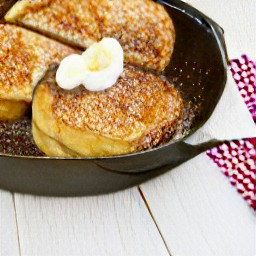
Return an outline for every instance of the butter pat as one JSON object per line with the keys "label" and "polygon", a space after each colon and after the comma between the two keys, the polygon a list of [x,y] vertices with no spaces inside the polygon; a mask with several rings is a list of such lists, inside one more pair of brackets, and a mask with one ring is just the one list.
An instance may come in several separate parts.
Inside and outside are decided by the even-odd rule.
{"label": "butter pat", "polygon": [[82,85],[87,89],[91,91],[100,91],[108,88],[114,85],[123,71],[124,55],[123,50],[121,46],[117,40],[112,38],[105,38],[98,43],[95,43],[91,46],[81,55],[74,54],[69,56],[62,60],[56,74],[56,80],[59,86],[64,89],[70,90],[80,85]]}
{"label": "butter pat", "polygon": [[86,69],[85,63],[81,55],[75,54],[71,54],[73,55],[68,56],[62,60],[58,69],[56,73],[56,81],[61,88],[69,90],[73,89],[78,86],[82,84],[85,78],[85,67]]}

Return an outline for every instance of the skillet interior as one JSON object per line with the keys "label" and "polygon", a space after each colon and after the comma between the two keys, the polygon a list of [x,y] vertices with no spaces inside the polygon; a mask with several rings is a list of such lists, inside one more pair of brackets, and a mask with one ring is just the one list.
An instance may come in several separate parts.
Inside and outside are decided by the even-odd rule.
{"label": "skillet interior", "polygon": [[[152,150],[124,156],[90,159],[80,159],[70,160],[42,157],[31,141],[29,120],[15,123],[16,130],[12,125],[0,125],[0,138],[4,138],[8,132],[9,145],[5,145],[6,141],[0,141],[0,186],[5,187],[11,190],[40,194],[69,195],[94,194],[110,192],[130,186],[157,175],[171,168],[200,153],[201,149],[189,146],[182,142],[183,138],[190,135],[205,123],[213,111],[223,91],[226,81],[226,64],[225,46],[223,42],[223,36],[218,26],[205,16],[188,5],[179,1],[161,1],[173,19],[176,31],[176,40],[174,52],[171,62],[164,73],[180,92],[185,103],[183,124],[176,136],[176,140]],[[24,129],[23,136],[19,135],[19,126]],[[57,182],[59,186],[55,187]]]}
{"label": "skillet interior", "polygon": [[[208,119],[216,106],[225,86],[226,78],[226,58],[225,45],[221,45],[217,38],[216,32],[220,32],[218,25],[208,22],[206,17],[202,17],[200,13],[189,12],[185,14],[175,8],[167,8],[168,13],[173,18],[176,29],[176,41],[173,58],[165,71],[165,75],[172,81],[181,94],[185,104],[185,115],[188,119],[188,122],[184,121],[186,136],[190,135],[204,124]],[[182,10],[185,6],[185,3],[177,3]]]}

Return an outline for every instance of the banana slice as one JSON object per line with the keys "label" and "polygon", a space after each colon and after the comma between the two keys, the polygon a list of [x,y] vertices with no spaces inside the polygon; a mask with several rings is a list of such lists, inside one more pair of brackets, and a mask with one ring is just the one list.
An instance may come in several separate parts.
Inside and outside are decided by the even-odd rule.
{"label": "banana slice", "polygon": [[108,88],[114,85],[119,77],[123,71],[124,55],[123,50],[121,46],[117,40],[112,38],[105,38],[98,43],[95,43],[91,46],[81,55],[72,55],[64,59],[61,63],[56,75],[56,80],[59,86],[65,89],[72,89],[82,84],[87,89],[91,91],[100,91]]}

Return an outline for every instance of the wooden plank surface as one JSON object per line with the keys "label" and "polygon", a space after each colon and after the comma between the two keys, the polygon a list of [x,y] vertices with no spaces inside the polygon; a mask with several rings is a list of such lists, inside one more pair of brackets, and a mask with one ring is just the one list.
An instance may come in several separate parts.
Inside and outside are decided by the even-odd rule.
{"label": "wooden plank surface", "polygon": [[41,256],[50,255],[59,256],[84,255],[88,256],[105,255],[150,255],[154,256],[169,255],[158,231],[136,187],[134,189],[110,195],[96,197],[80,198],[48,198],[20,195],[15,196],[20,238],[21,255]]}
{"label": "wooden plank surface", "polygon": [[208,256],[212,255],[225,256],[255,256],[255,217],[252,211],[246,203],[229,183],[228,179],[223,175],[215,164],[203,154],[161,177],[142,185],[141,188],[162,235],[172,255],[183,256]]}
{"label": "wooden plank surface", "polygon": [[[83,198],[46,198],[15,194],[15,205],[11,193],[0,192],[0,255],[19,255],[18,231],[20,243],[20,255],[55,255],[144,255],[169,255],[168,250],[175,256],[203,256],[207,255],[230,256],[255,256],[255,217],[252,211],[211,161],[201,154],[195,159],[165,175],[141,186],[142,191],[154,218],[152,219],[142,198],[136,188],[115,194],[97,197]],[[225,30],[230,58],[236,57],[245,52],[255,58],[255,30],[255,19],[250,18],[255,12],[255,0],[225,0],[192,0],[188,1],[217,21]],[[234,25],[231,20],[233,16],[240,21]],[[15,206],[17,214],[17,228],[15,217]]]}
{"label": "wooden plank surface", "polygon": [[[170,251],[173,255],[184,256],[202,256],[206,255],[231,256],[256,256],[255,239],[255,215],[242,198],[230,184],[228,180],[212,162],[203,154],[161,177],[145,184],[140,187],[148,203],[150,209]],[[216,0],[189,0],[185,2],[190,3],[208,15],[219,23],[224,29],[230,58],[236,58],[246,52],[251,58],[255,58],[255,32],[252,36],[252,31],[256,31],[256,19],[254,18],[256,9],[256,0],[234,0],[230,1]]]}
{"label": "wooden plank surface", "polygon": [[186,2],[192,5],[212,18],[223,28],[225,32],[225,36],[228,52],[230,58],[237,58],[244,53],[248,54],[252,58],[256,59],[255,41],[256,43],[256,21],[255,17],[256,9],[256,0],[187,0]]}
{"label": "wooden plank surface", "polygon": [[19,246],[18,239],[16,222],[15,213],[15,209],[13,200],[13,196],[11,193],[2,191],[0,189],[0,256],[14,256],[19,255]]}

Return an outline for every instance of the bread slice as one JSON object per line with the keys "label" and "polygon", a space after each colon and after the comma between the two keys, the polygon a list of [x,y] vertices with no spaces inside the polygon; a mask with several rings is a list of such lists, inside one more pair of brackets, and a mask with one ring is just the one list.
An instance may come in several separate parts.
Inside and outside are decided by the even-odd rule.
{"label": "bread slice", "polygon": [[0,24],[0,120],[11,120],[16,119],[24,115],[31,103],[32,99],[32,90],[33,88],[43,76],[51,63],[59,61],[64,57],[72,53],[74,50],[57,42],[21,28],[14,25]]}
{"label": "bread slice", "polygon": [[118,39],[123,48],[125,53],[125,59],[128,63],[144,67],[150,69],[163,71],[170,61],[171,56],[173,52],[175,40],[175,31],[173,23],[170,17],[163,6],[151,0],[135,0],[131,1],[123,0],[98,0],[96,1],[92,0],[92,4],[96,17],[99,22],[98,24],[102,37],[113,37]]}
{"label": "bread slice", "polygon": [[78,156],[93,157],[117,155],[141,151],[147,149],[157,146],[162,143],[169,141],[181,119],[183,106],[181,97],[177,91],[168,81],[154,74],[143,71],[138,68],[128,65],[126,65],[122,74],[115,85],[105,91],[93,92],[87,90],[81,86],[71,91],[63,90],[56,84],[55,75],[57,67],[52,67],[47,73],[43,80],[39,83],[34,92],[33,103],[32,107],[33,111],[33,132],[34,140],[41,150],[50,156]]}
{"label": "bread slice", "polygon": [[8,12],[5,17],[6,22],[17,23],[29,28],[37,31],[66,43],[79,47],[86,48],[96,41],[100,40],[101,37],[99,31],[96,20],[93,15],[93,11],[90,7],[90,0],[39,0],[35,1],[25,0],[17,2]]}
{"label": "bread slice", "polygon": [[86,48],[94,42],[99,41],[104,37],[112,37],[117,39],[125,50],[125,62],[148,68],[162,71],[169,63],[174,48],[175,34],[174,27],[171,19],[162,5],[156,3],[151,0],[135,0],[131,1],[123,0],[42,0],[33,1],[27,0],[23,0],[17,2],[5,17],[6,21],[19,24],[47,35],[56,38],[60,41],[82,48]]}
{"label": "bread slice", "polygon": [[54,139],[48,136],[38,128],[36,124],[33,121],[32,123],[32,127],[34,140],[36,140],[37,145],[41,150],[43,152],[47,155],[49,156],[68,157],[82,157],[79,154],[69,149]]}

